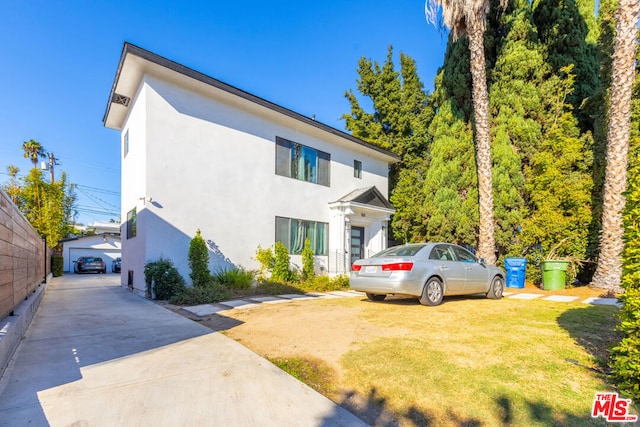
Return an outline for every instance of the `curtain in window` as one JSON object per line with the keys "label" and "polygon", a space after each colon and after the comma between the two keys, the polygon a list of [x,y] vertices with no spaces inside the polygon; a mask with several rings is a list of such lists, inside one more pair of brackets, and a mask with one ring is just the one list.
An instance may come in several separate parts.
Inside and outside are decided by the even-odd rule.
{"label": "curtain in window", "polygon": [[299,254],[303,251],[305,236],[306,235],[305,228],[305,221],[299,220],[291,220],[291,241],[290,239],[291,244],[290,253],[295,254]]}
{"label": "curtain in window", "polygon": [[308,238],[315,255],[326,255],[327,251],[326,244],[326,235],[328,224],[314,221],[307,221],[299,219],[293,219],[281,217],[276,217],[276,241],[282,242],[287,248],[290,254],[300,255],[304,247],[305,240]]}
{"label": "curtain in window", "polygon": [[326,224],[322,223],[316,223],[315,244],[312,240],[312,246],[314,249],[314,253],[318,255],[322,255],[326,254],[326,248],[325,244],[326,244],[325,238],[326,234]]}
{"label": "curtain in window", "polygon": [[317,177],[316,171],[317,163],[317,154],[316,150],[308,147],[302,146],[302,156],[304,159],[304,180],[309,182],[316,183]]}

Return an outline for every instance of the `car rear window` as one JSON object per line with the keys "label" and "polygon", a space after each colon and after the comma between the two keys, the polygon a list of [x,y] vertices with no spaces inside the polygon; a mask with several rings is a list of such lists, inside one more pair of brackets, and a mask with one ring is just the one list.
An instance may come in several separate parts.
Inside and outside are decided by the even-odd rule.
{"label": "car rear window", "polygon": [[415,245],[409,245],[397,246],[390,248],[378,253],[373,257],[401,256],[413,256],[427,245],[421,244]]}
{"label": "car rear window", "polygon": [[86,257],[85,260],[87,262],[101,262],[102,260],[101,258],[97,257]]}

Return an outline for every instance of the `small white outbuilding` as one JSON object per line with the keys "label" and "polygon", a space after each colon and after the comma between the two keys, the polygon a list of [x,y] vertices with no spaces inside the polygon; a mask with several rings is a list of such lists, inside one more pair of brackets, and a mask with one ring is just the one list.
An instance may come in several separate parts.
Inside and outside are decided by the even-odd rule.
{"label": "small white outbuilding", "polygon": [[82,256],[95,256],[100,257],[106,262],[107,268],[107,272],[112,272],[112,261],[121,256],[121,240],[120,235],[102,234],[88,236],[76,237],[68,239],[62,241],[62,253],[65,272],[74,272],[74,264],[77,259]]}

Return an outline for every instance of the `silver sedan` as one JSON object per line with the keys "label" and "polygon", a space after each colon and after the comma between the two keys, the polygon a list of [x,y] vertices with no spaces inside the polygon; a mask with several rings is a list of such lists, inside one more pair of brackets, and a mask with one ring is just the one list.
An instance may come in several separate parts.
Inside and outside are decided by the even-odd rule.
{"label": "silver sedan", "polygon": [[358,260],[353,264],[350,276],[350,285],[352,289],[366,293],[367,297],[373,301],[383,301],[387,295],[405,295],[418,297],[421,304],[433,306],[441,304],[444,296],[484,293],[488,298],[500,299],[503,293],[505,272],[500,268],[488,265],[481,259],[476,258],[472,253],[457,245],[446,243],[423,243],[419,244],[408,244],[389,248],[367,259]]}

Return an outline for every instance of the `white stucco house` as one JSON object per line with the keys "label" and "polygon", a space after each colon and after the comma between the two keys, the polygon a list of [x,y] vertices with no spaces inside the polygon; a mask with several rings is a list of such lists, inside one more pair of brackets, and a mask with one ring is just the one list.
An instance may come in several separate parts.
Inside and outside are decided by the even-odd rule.
{"label": "white stucco house", "polygon": [[121,157],[122,255],[122,284],[140,291],[145,289],[143,270],[145,263],[163,256],[171,259],[185,279],[189,281],[187,256],[189,243],[199,228],[210,249],[210,267],[212,271],[233,266],[257,268],[258,264],[254,259],[258,245],[266,248],[281,240],[290,251],[292,263],[300,265],[300,252],[305,238],[309,238],[316,253],[316,271],[322,274],[339,274],[349,271],[352,261],[386,248],[388,220],[394,210],[387,198],[389,165],[400,160],[396,155],[345,133],[133,45],[125,42],[103,120],[105,127],[120,131]]}

